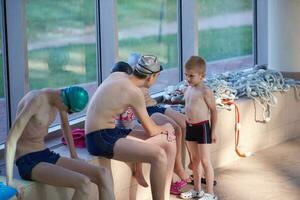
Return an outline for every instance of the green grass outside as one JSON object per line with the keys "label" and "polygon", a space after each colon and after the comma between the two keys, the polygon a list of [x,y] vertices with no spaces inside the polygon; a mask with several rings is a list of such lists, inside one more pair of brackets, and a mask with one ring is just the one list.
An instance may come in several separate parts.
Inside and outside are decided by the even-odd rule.
{"label": "green grass outside", "polygon": [[60,29],[64,29],[69,28],[74,29],[79,28],[77,29],[83,28],[87,26],[95,24],[95,11],[94,0],[37,0],[31,0],[26,3],[27,30],[27,34],[29,41],[33,41],[40,37],[45,33],[52,32],[59,32]]}
{"label": "green grass outside", "polygon": [[[49,70],[45,70],[31,69],[29,71],[30,89],[36,89],[46,87],[60,87],[68,85],[78,84],[96,81],[96,46],[92,44],[85,45],[72,45],[64,47],[38,50],[29,51],[29,61],[40,62],[47,62]],[[66,65],[75,66],[80,66],[84,67],[85,72],[79,73],[74,72],[66,69]],[[80,55],[84,57],[82,58],[72,59],[71,55]]]}
{"label": "green grass outside", "polygon": [[200,17],[213,17],[211,16],[226,14],[239,12],[244,11],[248,11],[252,10],[252,0],[197,0],[197,13],[198,11]]}
{"label": "green grass outside", "polygon": [[[34,41],[38,38],[42,37],[43,33],[55,32],[59,33],[60,29],[80,29],[94,24],[95,14],[95,9],[94,0],[63,0],[31,0],[26,3],[27,27],[27,32],[29,41]],[[125,28],[136,27],[140,25],[157,25],[160,20],[161,5],[164,5],[162,10],[164,15],[163,18],[163,22],[173,22],[177,20],[177,0],[118,0],[116,5],[118,25],[120,29]],[[200,17],[210,17],[216,15],[238,12],[252,9],[252,0],[197,0],[196,2]]]}
{"label": "green grass outside", "polygon": [[[91,44],[86,45],[74,45],[57,48],[35,50],[29,52],[29,60],[39,62],[47,62],[49,66],[49,70],[45,71],[34,69],[30,69],[29,75],[30,83],[30,88],[34,89],[46,87],[59,87],[67,85],[91,82],[96,80],[96,52],[95,45]],[[206,30],[199,32],[199,55],[203,56],[208,61],[212,61],[235,57],[248,55],[252,54],[252,26],[244,26],[242,27]],[[158,42],[157,37],[153,36],[143,38],[143,43],[141,43],[141,39],[124,39],[119,42],[119,47],[120,59],[127,60],[128,55],[132,52],[140,52],[158,55],[163,64],[166,69],[176,67],[178,67],[177,60],[178,56],[177,37],[175,34],[162,36],[162,43]],[[82,74],[69,71],[65,69],[66,64],[75,66],[82,65],[86,67],[86,73]],[[75,59],[75,61],[69,56],[73,54],[85,54],[85,59]],[[0,68],[1,75],[0,78],[0,84],[3,86],[2,72],[2,68]],[[3,87],[0,87],[0,97],[3,97]],[[2,57],[0,57],[0,62],[2,62]]]}

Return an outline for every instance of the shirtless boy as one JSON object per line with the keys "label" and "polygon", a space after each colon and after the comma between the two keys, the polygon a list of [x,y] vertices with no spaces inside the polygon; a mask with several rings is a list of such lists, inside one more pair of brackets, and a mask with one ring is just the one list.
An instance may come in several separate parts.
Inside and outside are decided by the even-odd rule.
{"label": "shirtless boy", "polygon": [[[217,200],[217,196],[214,195],[213,187],[214,173],[210,156],[210,143],[216,143],[217,140],[216,133],[217,113],[214,95],[212,91],[204,84],[203,80],[205,76],[206,66],[204,59],[197,56],[191,56],[185,65],[185,76],[189,86],[188,87],[184,94],[185,98],[186,124],[186,140],[190,150],[192,163],[193,163],[194,188],[189,191],[185,192],[180,195],[184,199],[197,197],[201,200]],[[206,194],[201,189],[201,176],[200,163],[202,164],[206,177]]]}
{"label": "shirtless boy", "polygon": [[[106,80],[98,87],[88,107],[86,123],[85,125],[86,131],[87,147],[89,152],[93,155],[101,156],[112,159],[129,162],[146,162],[151,164],[150,178],[152,197],[155,200],[169,199],[169,192],[174,164],[176,151],[174,129],[169,123],[161,126],[156,125],[147,114],[144,97],[140,87],[150,87],[155,81],[161,69],[161,67],[156,57],[150,56],[142,56],[139,61],[139,65],[135,68],[132,76],[122,72],[117,72],[110,74]],[[115,118],[125,111],[129,106],[133,109],[137,117],[141,122],[144,129],[122,129],[115,126]]]}
{"label": "shirtless boy", "polygon": [[[95,183],[98,187],[99,191],[99,199],[114,199],[112,177],[108,170],[102,167],[97,167],[78,159],[73,140],[68,120],[68,113],[79,112],[84,109],[88,101],[88,93],[81,87],[74,86],[62,89],[44,89],[31,91],[24,96],[19,103],[17,113],[17,117],[10,130],[7,141],[6,146],[7,181],[7,185],[13,186],[13,164],[16,153],[16,163],[21,177],[26,180],[31,180],[56,186],[75,188],[75,192],[72,198],[73,200],[88,199],[90,195],[91,182]],[[48,134],[48,128],[55,119],[57,113],[59,113],[62,130],[68,144],[71,157],[76,159],[62,157],[58,154],[48,149],[44,143],[44,139]]]}
{"label": "shirtless boy", "polygon": [[[149,88],[143,87],[141,89],[144,95],[146,106],[147,111],[149,115],[154,117],[150,117],[157,122],[162,123],[167,123],[167,122],[171,123],[175,130],[176,140],[176,145],[177,149],[175,162],[174,171],[178,176],[180,179],[186,182],[190,182],[191,181],[189,175],[186,173],[182,164],[182,138],[185,132],[185,115],[182,114],[176,111],[171,108],[165,108],[161,106],[157,105],[158,104],[156,100],[152,98],[149,92]],[[141,55],[138,53],[132,53],[130,57],[128,59],[128,63],[132,66],[136,66],[137,62]],[[152,115],[155,114],[154,116]]]}

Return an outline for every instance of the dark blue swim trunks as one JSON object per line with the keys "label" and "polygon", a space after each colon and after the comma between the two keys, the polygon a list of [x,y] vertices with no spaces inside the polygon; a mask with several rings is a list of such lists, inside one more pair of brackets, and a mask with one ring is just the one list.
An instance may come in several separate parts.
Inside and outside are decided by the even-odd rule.
{"label": "dark blue swim trunks", "polygon": [[155,113],[159,113],[164,114],[166,110],[166,108],[158,105],[154,105],[156,106],[150,106],[146,108],[149,115],[150,116]]}
{"label": "dark blue swim trunks", "polygon": [[60,155],[52,151],[51,152],[48,148],[46,149],[41,151],[29,153],[24,155],[20,157],[16,160],[16,164],[18,168],[19,173],[22,178],[26,180],[32,180],[31,178],[31,174],[34,167],[41,162],[44,162],[54,164],[57,162],[60,157]]}
{"label": "dark blue swim trunks", "polygon": [[98,156],[102,156],[110,159],[113,158],[113,149],[116,142],[118,140],[121,138],[125,138],[132,130],[133,129],[129,129],[119,128],[117,127],[113,129],[105,129],[91,132],[86,135],[86,140],[87,148],[88,152],[92,155]]}
{"label": "dark blue swim trunks", "polygon": [[210,125],[208,120],[193,124],[188,122],[186,122],[186,135],[185,139],[188,141],[194,141],[198,143],[199,144],[211,144],[212,142],[212,137]]}

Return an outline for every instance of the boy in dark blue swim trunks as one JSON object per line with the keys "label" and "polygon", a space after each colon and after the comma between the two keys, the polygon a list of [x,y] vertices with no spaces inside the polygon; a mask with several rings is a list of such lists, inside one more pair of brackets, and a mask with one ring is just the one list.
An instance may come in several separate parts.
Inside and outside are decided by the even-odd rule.
{"label": "boy in dark blue swim trunks", "polygon": [[[112,179],[110,173],[107,169],[89,164],[79,159],[76,152],[68,120],[68,114],[82,111],[88,102],[88,93],[81,87],[73,86],[62,89],[44,89],[31,91],[24,96],[19,103],[17,113],[17,117],[10,130],[7,141],[6,148],[7,185],[13,185],[13,162],[16,154],[17,159],[16,163],[21,177],[26,180],[31,180],[56,186],[74,188],[75,192],[72,199],[89,199],[92,182],[98,186],[99,192],[99,199],[114,199]],[[49,127],[55,119],[58,112],[61,120],[61,125],[64,136],[66,138],[72,159],[60,156],[59,154],[49,150],[44,142],[44,138],[48,135],[48,131]]]}
{"label": "boy in dark blue swim trunks", "polygon": [[[184,137],[185,129],[185,116],[182,114],[176,111],[171,108],[166,108],[159,105],[158,104],[156,100],[152,98],[149,92],[149,88],[143,87],[141,89],[144,95],[146,106],[147,111],[149,115],[155,122],[163,124],[164,123],[171,123],[175,130],[176,140],[176,147],[177,147],[175,164],[174,169],[174,171],[182,181],[180,182],[191,182],[191,179],[187,173],[186,173],[182,164],[182,141],[183,143],[182,137]],[[140,54],[136,53],[134,53],[128,58],[128,62],[131,66],[135,67],[137,64]],[[173,188],[174,184],[172,184]]]}
{"label": "boy in dark blue swim trunks", "polygon": [[[205,76],[206,68],[205,62],[201,57],[195,56],[191,56],[185,65],[185,76],[189,86],[186,90],[184,95],[185,99],[186,121],[186,139],[191,155],[193,165],[194,187],[195,188],[181,194],[180,196],[185,199],[198,197],[201,200],[217,200],[218,198],[214,194],[213,187],[214,177],[214,173],[210,157],[210,144],[215,143],[217,140],[216,133],[217,113],[214,95],[212,91],[204,84],[203,80]],[[202,164],[206,177],[206,194],[201,189],[201,176],[200,163]]]}
{"label": "boy in dark blue swim trunks", "polygon": [[[87,149],[91,154],[133,163],[146,162],[151,165],[150,177],[152,197],[154,199],[169,199],[169,191],[174,165],[176,149],[175,142],[174,130],[170,123],[159,126],[151,119],[147,113],[143,94],[139,87],[150,87],[155,81],[161,69],[160,64],[155,56],[149,55],[144,55],[139,60],[138,65],[134,70],[132,76],[122,72],[114,72],[107,77],[97,89],[88,107],[85,125],[86,131]],[[136,116],[141,122],[143,127],[127,129],[116,127],[115,122],[115,118],[126,111],[128,107],[132,108]]]}

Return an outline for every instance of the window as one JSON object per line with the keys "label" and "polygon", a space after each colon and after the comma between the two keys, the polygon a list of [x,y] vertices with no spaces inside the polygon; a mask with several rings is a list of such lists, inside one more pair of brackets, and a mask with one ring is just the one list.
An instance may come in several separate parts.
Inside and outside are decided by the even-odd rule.
{"label": "window", "polygon": [[[37,89],[50,87],[57,88],[72,85],[81,85],[87,89],[91,97],[97,86],[96,57],[96,39],[95,16],[95,9],[94,0],[67,0],[63,1],[59,0],[28,0],[26,7],[28,50],[29,82],[30,89]],[[72,117],[80,115],[80,113],[72,115]]]}
{"label": "window", "polygon": [[225,71],[246,68],[254,64],[254,59],[252,47],[253,41],[252,37],[253,27],[253,15],[252,0],[225,0],[221,1],[217,0],[197,0],[198,22],[198,41],[199,55],[205,58],[207,62],[207,74],[216,73],[220,73]]}
{"label": "window", "polygon": [[[8,127],[7,129],[7,120],[8,116],[6,110],[6,102],[4,88],[4,79],[3,74],[4,76],[3,69],[3,56],[2,52],[3,52],[2,46],[3,48],[2,41],[2,29],[0,29],[0,144],[4,143],[6,140]],[[0,27],[2,27],[2,9],[0,9]]]}
{"label": "window", "polygon": [[136,52],[143,54],[149,54],[157,56],[164,68],[155,85],[150,89],[151,93],[163,90],[167,85],[178,83],[179,79],[178,48],[178,44],[177,0],[151,0],[153,1],[145,0],[133,1],[129,0],[117,0],[117,15],[119,56],[119,60],[127,61],[130,54]]}

